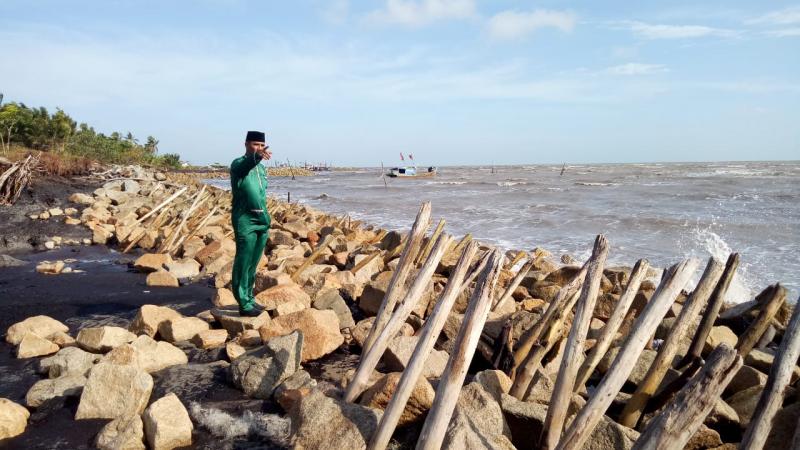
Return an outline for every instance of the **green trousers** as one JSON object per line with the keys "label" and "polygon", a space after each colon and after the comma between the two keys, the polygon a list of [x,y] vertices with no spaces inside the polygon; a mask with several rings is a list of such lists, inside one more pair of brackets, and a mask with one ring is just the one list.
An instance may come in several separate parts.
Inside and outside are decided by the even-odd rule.
{"label": "green trousers", "polygon": [[254,309],[255,303],[253,292],[256,270],[264,251],[268,236],[268,230],[261,227],[254,229],[247,226],[242,226],[235,229],[236,252],[232,272],[232,288],[234,296],[239,304],[240,313]]}

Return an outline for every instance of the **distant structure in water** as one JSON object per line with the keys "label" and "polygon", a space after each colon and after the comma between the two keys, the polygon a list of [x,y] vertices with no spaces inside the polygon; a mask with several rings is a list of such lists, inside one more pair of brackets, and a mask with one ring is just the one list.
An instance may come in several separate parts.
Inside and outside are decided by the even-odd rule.
{"label": "distant structure in water", "polygon": [[[435,176],[437,172],[436,167],[431,166],[425,171],[418,171],[417,166],[403,166],[401,167],[395,167],[390,169],[385,175],[394,178],[427,178]],[[406,161],[402,152],[400,154],[401,161]],[[408,157],[413,162],[413,155],[409,153]]]}

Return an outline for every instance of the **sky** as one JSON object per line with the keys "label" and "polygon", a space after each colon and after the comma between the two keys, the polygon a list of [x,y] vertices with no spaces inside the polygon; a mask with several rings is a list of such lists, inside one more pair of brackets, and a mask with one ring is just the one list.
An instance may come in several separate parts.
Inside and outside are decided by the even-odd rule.
{"label": "sky", "polygon": [[580,1],[376,0],[372,1],[124,0],[0,0],[0,89],[6,100],[63,110],[103,132],[130,131],[138,137],[157,136],[161,153],[178,153],[191,164],[228,163],[242,152],[246,130],[266,130],[275,161],[325,162],[341,166],[397,165],[400,153],[412,153],[421,165],[605,163],[672,161],[800,160],[800,3],[777,1]]}

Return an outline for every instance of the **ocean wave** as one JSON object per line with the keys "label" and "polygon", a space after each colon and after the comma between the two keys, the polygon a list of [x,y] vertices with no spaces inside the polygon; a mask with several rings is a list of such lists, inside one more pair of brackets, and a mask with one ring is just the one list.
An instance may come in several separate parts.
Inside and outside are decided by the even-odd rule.
{"label": "ocean wave", "polygon": [[424,184],[431,185],[462,185],[467,184],[467,181],[428,181]]}
{"label": "ocean wave", "polygon": [[519,185],[525,185],[529,184],[525,181],[504,181],[500,182],[498,182],[494,183],[498,186],[505,187],[507,187]]}
{"label": "ocean wave", "polygon": [[579,181],[574,183],[575,185],[584,186],[596,187],[607,186],[617,186],[618,184],[619,183],[605,182],[583,182]]}

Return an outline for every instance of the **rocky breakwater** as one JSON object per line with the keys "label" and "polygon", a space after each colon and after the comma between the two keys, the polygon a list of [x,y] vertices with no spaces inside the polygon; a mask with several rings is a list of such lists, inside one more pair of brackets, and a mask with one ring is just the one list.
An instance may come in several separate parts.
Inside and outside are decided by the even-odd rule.
{"label": "rocky breakwater", "polygon": [[[154,400],[151,372],[187,367],[187,355],[199,349],[212,353],[226,376],[209,378],[208,383],[228,383],[249,398],[276,402],[284,410],[285,432],[269,434],[272,443],[300,448],[365,448],[384,424],[384,417],[428,329],[439,326],[418,377],[414,376],[392,434],[399,443],[414,444],[429,414],[445,418],[442,448],[528,448],[540,441],[553,448],[641,448],[669,437],[670,448],[727,449],[762,435],[767,448],[782,448],[793,439],[800,409],[793,383],[797,376],[798,319],[779,284],[768,287],[750,303],[726,306],[723,295],[739,261],[735,254],[726,264],[711,260],[695,289],[687,289],[687,280],[698,270],[698,262],[683,262],[665,271],[640,262],[633,267],[606,267],[602,239],[598,239],[592,259],[584,265],[557,263],[546,250],[508,251],[496,265],[496,284],[481,284],[490,247],[471,244],[469,236],[437,246],[444,227],[421,227],[424,238],[414,241],[412,234],[378,229],[297,204],[268,201],[274,224],[256,277],[256,299],[267,311],[255,319],[239,317],[230,288],[230,275],[235,247],[229,222],[229,193],[204,186],[153,179],[145,182],[112,181],[85,197],[80,221],[93,231],[93,241],[146,252],[133,263],[150,285],[179,287],[183,282],[204,277],[217,288],[208,310],[190,318],[157,305],[144,305],[127,329],[110,327],[82,330],[73,338],[65,325],[45,317],[34,317],[10,327],[6,336],[21,358],[41,357],[43,378],[26,406],[0,402],[0,415],[15,418],[7,437],[23,431],[27,415],[50,396],[79,397],[76,419],[111,418],[96,439],[97,445],[170,448],[188,444],[199,426],[226,435],[206,421],[207,413],[184,410],[185,399],[163,395]],[[464,362],[464,330],[476,315],[477,291],[491,300],[474,344],[475,357]],[[334,358],[372,347],[391,315],[403,311],[371,367],[363,360]],[[469,373],[457,385],[455,402],[444,417],[434,404],[453,379],[452,366],[460,362]],[[443,315],[437,310],[467,248],[469,270]],[[367,370],[362,386],[351,401],[345,401],[352,378]],[[409,305],[387,306],[388,298],[400,299],[412,289],[417,294]]]}

